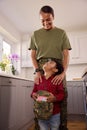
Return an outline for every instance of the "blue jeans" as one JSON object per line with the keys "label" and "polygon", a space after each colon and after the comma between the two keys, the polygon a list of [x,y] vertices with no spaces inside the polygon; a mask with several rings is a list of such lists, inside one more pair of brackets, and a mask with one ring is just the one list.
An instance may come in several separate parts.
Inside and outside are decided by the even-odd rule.
{"label": "blue jeans", "polygon": [[39,119],[38,121],[40,128],[40,130],[49,130],[50,127],[50,130],[59,130],[60,120],[60,113],[53,115],[52,117],[47,120],[43,120]]}

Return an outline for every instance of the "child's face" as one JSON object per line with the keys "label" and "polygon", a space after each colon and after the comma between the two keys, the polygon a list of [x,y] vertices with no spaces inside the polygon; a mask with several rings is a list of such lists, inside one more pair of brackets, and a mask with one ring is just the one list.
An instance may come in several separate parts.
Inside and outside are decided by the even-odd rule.
{"label": "child's face", "polygon": [[56,69],[56,62],[54,61],[50,61],[46,62],[43,66],[43,70],[51,70]]}

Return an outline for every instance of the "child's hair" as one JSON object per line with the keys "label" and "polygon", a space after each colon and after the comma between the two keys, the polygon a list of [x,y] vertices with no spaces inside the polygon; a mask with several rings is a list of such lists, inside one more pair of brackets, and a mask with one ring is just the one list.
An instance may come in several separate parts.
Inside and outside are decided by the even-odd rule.
{"label": "child's hair", "polygon": [[56,62],[56,69],[58,69],[58,72],[55,73],[55,75],[61,74],[64,70],[63,65],[57,60],[59,59],[52,59],[52,61]]}

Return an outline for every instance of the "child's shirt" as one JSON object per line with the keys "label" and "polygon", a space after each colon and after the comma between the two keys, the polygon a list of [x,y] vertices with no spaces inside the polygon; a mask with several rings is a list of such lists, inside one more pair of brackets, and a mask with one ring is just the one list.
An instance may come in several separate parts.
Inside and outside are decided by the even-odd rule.
{"label": "child's shirt", "polygon": [[60,111],[60,103],[64,98],[64,92],[63,83],[58,84],[60,85],[54,85],[52,82],[52,78],[53,80],[54,76],[52,76],[47,79],[46,80],[45,76],[42,77],[42,82],[38,84],[36,84],[35,83],[34,88],[31,95],[32,97],[32,94],[40,90],[45,90],[52,93],[56,98],[56,100],[57,101],[53,102],[53,115],[59,113]]}

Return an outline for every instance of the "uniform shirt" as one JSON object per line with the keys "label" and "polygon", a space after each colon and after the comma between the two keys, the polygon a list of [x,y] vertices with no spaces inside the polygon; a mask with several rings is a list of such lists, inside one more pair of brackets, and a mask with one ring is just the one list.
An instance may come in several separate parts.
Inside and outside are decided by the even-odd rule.
{"label": "uniform shirt", "polygon": [[31,97],[33,93],[38,91],[41,90],[45,90],[50,92],[56,97],[56,101],[54,102],[53,103],[53,115],[59,113],[60,111],[60,103],[64,98],[64,90],[62,82],[60,85],[53,85],[52,82],[51,82],[54,76],[51,76],[51,77],[47,79],[43,76],[42,77],[42,82],[38,84],[36,84],[35,83],[34,88],[31,95]]}
{"label": "uniform shirt", "polygon": [[63,59],[63,55],[62,53],[64,49],[69,49],[67,50],[71,49],[70,43],[68,38],[64,30],[60,29],[56,27],[50,30],[48,30],[42,29],[44,28],[38,30],[34,32],[33,36],[31,37],[31,41],[29,49],[36,50],[37,54],[36,52],[37,55],[36,56],[37,60],[41,58],[50,58],[48,57],[52,58],[61,59],[61,60]]}

